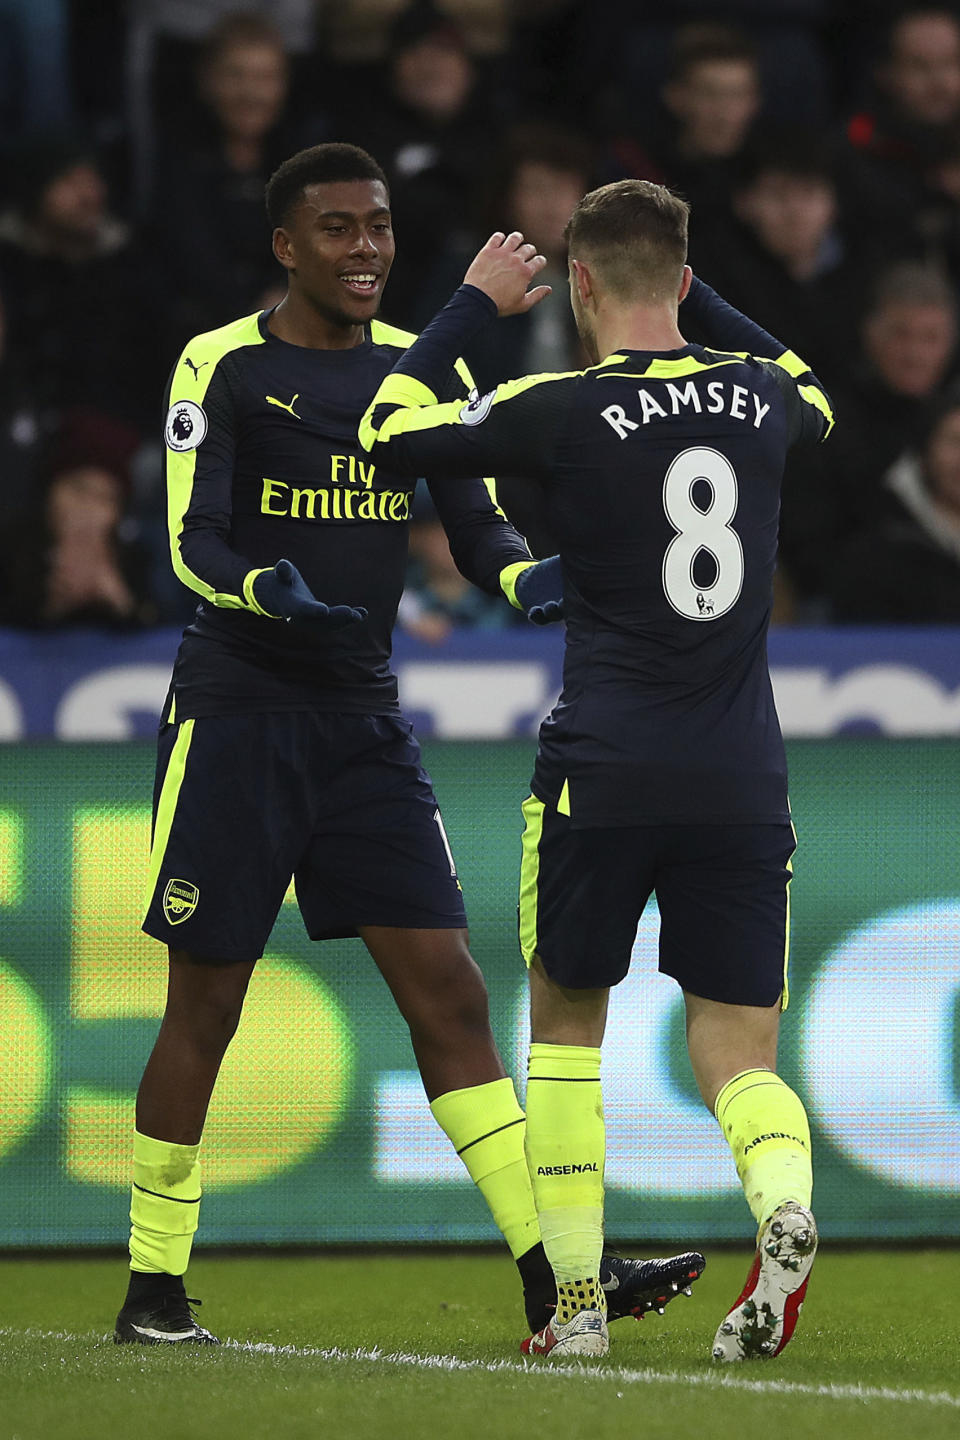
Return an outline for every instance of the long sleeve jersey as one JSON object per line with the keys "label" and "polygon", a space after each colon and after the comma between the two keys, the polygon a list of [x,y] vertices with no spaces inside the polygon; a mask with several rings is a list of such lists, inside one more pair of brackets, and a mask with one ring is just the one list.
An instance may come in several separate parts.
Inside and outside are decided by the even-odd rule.
{"label": "long sleeve jersey", "polygon": [[[193,623],[186,629],[174,669],[174,716],[179,719],[214,713],[293,709],[321,709],[357,713],[388,713],[397,710],[397,684],[390,669],[391,635],[404,578],[413,479],[367,457],[356,441],[358,422],[380,383],[414,337],[374,319],[361,345],[344,351],[297,347],[271,334],[266,311],[195,338],[185,348],[170,378],[166,420],[168,523],[173,566],[180,579],[202,597]],[[474,477],[465,483],[428,478],[429,489],[461,572],[488,592],[500,594],[499,572],[530,557],[525,545],[496,505],[494,482]],[[367,608],[367,620],[332,633],[266,616],[252,592],[255,575],[281,558],[292,560],[318,599]],[[438,385],[452,395],[466,395],[471,377],[454,357]]]}
{"label": "long sleeve jersey", "polygon": [[452,478],[488,469],[535,477],[546,489],[548,522],[561,555],[567,627],[563,691],[556,707],[542,725],[532,790],[582,827],[672,823],[775,823],[788,819],[785,755],[765,656],[777,543],[780,483],[789,446],[822,438],[833,424],[829,400],[804,362],[696,281],[686,305],[725,350],[689,345],[666,352],[622,350],[583,372],[526,376],[467,403],[440,403],[438,386],[450,356],[497,313],[492,300],[465,285],[383,383],[361,426],[361,440],[374,462],[406,475],[423,468]]}

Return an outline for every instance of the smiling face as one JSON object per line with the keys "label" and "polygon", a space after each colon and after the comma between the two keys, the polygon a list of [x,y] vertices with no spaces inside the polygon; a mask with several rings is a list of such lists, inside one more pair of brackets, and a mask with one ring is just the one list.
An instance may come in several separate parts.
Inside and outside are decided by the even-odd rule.
{"label": "smiling face", "polygon": [[287,270],[291,290],[301,296],[330,324],[346,327],[366,324],[376,315],[395,250],[387,189],[380,181],[358,180],[309,184],[286,224],[274,232],[274,255]]}

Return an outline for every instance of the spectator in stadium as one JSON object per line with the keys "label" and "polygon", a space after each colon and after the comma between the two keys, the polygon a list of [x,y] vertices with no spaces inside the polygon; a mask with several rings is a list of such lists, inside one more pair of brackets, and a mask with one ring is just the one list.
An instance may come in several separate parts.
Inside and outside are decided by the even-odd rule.
{"label": "spectator in stadium", "polygon": [[[202,64],[212,33],[225,22],[237,17],[261,18],[279,39],[289,66],[296,104],[306,86],[309,73],[315,68],[313,54],[318,6],[315,0],[126,0],[121,8],[128,20],[128,32],[124,46],[124,84],[127,96],[126,117],[133,183],[138,215],[148,212],[158,160],[169,147],[175,132],[180,135],[185,151],[193,147],[199,128],[204,128],[203,105],[190,81]],[[89,24],[88,12],[104,6],[77,6],[83,13],[76,18],[75,28],[82,32]]]}
{"label": "spectator in stadium", "polygon": [[524,616],[476,587],[460,573],[452,556],[447,535],[429,495],[419,491],[415,500],[409,531],[410,565],[398,612],[398,622],[403,630],[431,644],[442,644],[455,629],[501,630],[526,621]]}
{"label": "spectator in stadium", "polygon": [[914,447],[924,433],[931,410],[949,374],[957,337],[956,297],[943,273],[915,263],[892,266],[880,278],[861,327],[861,353],[844,380],[835,382],[832,394],[837,414],[843,417],[828,456],[825,449],[819,464],[791,459],[784,484],[781,515],[781,555],[800,599],[812,600],[827,593],[838,550],[887,508],[888,498],[880,479],[902,451]]}
{"label": "spectator in stadium", "polygon": [[832,582],[833,618],[840,622],[863,623],[960,624],[960,394],[954,389],[937,409],[920,450],[902,455],[887,472],[882,482],[891,500],[884,515],[853,538],[839,554]]}
{"label": "spectator in stadium", "polygon": [[878,94],[874,105],[853,117],[850,127],[851,142],[870,153],[891,156],[899,147],[894,142],[919,141],[960,117],[960,23],[951,5],[913,3],[901,6],[887,28],[875,76]]}
{"label": "spectator in stadium", "polygon": [[201,53],[198,75],[198,102],[188,143],[175,134],[164,145],[155,179],[153,223],[169,277],[169,292],[174,298],[177,334],[171,349],[182,343],[183,335],[214,328],[240,313],[247,313],[281,299],[269,251],[269,231],[263,207],[263,190],[271,172],[304,136],[293,137],[285,112],[288,89],[288,64],[280,37],[269,21],[255,16],[228,16],[212,31]]}
{"label": "spectator in stadium", "polygon": [[23,385],[39,398],[47,414],[79,410],[151,431],[156,427],[155,400],[166,360],[160,328],[158,289],[148,257],[128,228],[111,213],[104,176],[92,151],[68,136],[30,141],[14,157],[14,204],[0,217],[0,284],[6,299],[10,349]]}
{"label": "spectator in stadium", "polygon": [[616,160],[624,174],[655,180],[681,192],[691,205],[702,229],[712,216],[728,213],[731,188],[736,175],[738,162],[748,141],[762,101],[757,55],[747,35],[734,27],[693,24],[678,31],[672,71],[661,93],[667,114],[666,130],[649,148],[635,136],[618,140],[613,147]]}
{"label": "spectator in stadium", "polygon": [[478,178],[484,177],[499,128],[493,85],[478,85],[478,67],[458,26],[428,0],[419,0],[399,13],[391,32],[389,56],[378,99],[376,88],[359,109],[351,128],[362,146],[381,157],[390,185],[394,225],[403,242],[390,280],[389,319],[404,326],[414,322],[419,294],[434,283],[436,267],[449,246],[469,248],[477,220]]}
{"label": "spectator in stadium", "polygon": [[73,465],[67,462],[55,473],[21,523],[6,537],[0,615],[4,624],[42,628],[79,624],[117,628],[152,623],[157,616],[149,594],[149,567],[142,547],[121,534],[126,505],[126,489],[117,467],[94,463]]}
{"label": "spectator in stadium", "polygon": [[[491,327],[465,355],[481,392],[517,374],[579,368],[585,361],[567,300],[567,261],[564,231],[572,211],[593,180],[595,161],[590,147],[575,134],[543,124],[516,126],[506,137],[499,174],[492,176],[489,230],[493,224],[507,225],[529,235],[547,260],[546,283],[553,287],[553,295],[529,313],[511,317],[499,327]],[[423,297],[417,316],[417,329],[426,324],[456,286],[479,241],[475,237],[467,248],[451,249],[437,270],[436,283]]]}
{"label": "spectator in stadium", "polygon": [[850,149],[845,185],[852,191],[866,223],[881,224],[893,234],[910,226],[918,206],[922,208],[928,189],[927,173],[946,132],[960,121],[960,19],[951,7],[937,3],[904,8],[892,19],[885,33],[882,53],[875,70],[875,102],[852,116],[845,130]]}
{"label": "spectator in stadium", "polygon": [[866,266],[862,242],[855,246],[841,227],[839,199],[831,161],[817,133],[786,131],[765,136],[752,145],[733,191],[733,220],[702,227],[691,244],[691,262],[696,272],[736,306],[749,311],[770,333],[791,335],[796,351],[804,356],[829,388],[846,371],[849,336],[856,331],[864,300]]}

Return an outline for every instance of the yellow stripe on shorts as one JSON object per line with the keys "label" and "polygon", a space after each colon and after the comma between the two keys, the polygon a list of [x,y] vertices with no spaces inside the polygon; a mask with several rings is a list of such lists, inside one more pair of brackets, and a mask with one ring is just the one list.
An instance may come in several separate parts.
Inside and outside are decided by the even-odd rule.
{"label": "yellow stripe on shorts", "polygon": [[[789,980],[788,976],[790,945],[791,901],[790,889],[793,876],[793,855],[787,861],[789,876],[786,885],[786,899],[783,980],[781,1002],[781,1013],[788,1008],[789,1000]],[[795,848],[797,843],[796,831],[791,822],[791,827],[793,831]]]}
{"label": "yellow stripe on shorts", "polygon": [[164,778],[158,805],[149,865],[145,909],[149,909],[156,887],[167,845],[184,776],[187,756],[193,736],[194,719],[181,722]]}
{"label": "yellow stripe on shorts", "polygon": [[528,967],[532,964],[537,948],[537,910],[538,906],[539,846],[543,831],[544,803],[531,795],[521,806],[525,822],[525,828],[522,839],[522,852],[520,872],[519,909],[519,935],[521,952]]}

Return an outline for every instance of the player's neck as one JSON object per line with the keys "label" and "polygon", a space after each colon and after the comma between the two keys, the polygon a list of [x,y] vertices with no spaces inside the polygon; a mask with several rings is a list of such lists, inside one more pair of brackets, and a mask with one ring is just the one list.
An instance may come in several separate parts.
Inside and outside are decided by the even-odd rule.
{"label": "player's neck", "polygon": [[658,306],[608,307],[601,305],[597,312],[595,333],[598,352],[601,359],[624,350],[665,351],[683,348],[687,343],[678,327],[678,319],[675,306]]}
{"label": "player's neck", "polygon": [[285,298],[272,313],[267,323],[269,331],[285,342],[307,348],[331,350],[354,348],[365,341],[363,324],[345,325],[336,322],[316,308],[306,297],[290,289]]}

